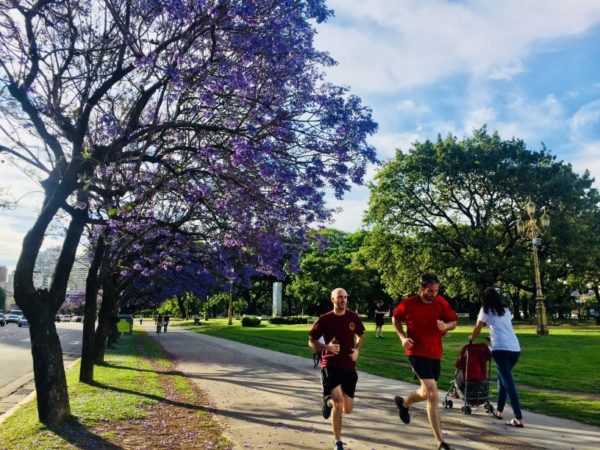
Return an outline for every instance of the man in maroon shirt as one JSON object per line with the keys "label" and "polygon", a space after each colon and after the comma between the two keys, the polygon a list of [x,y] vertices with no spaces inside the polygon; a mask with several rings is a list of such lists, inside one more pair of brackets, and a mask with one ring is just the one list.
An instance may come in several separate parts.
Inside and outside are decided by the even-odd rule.
{"label": "man in maroon shirt", "polygon": [[321,377],[323,388],[323,395],[322,414],[325,419],[331,418],[335,441],[334,450],[343,450],[343,444],[341,440],[342,418],[343,413],[348,414],[352,413],[354,395],[358,376],[355,368],[355,364],[363,345],[364,326],[358,314],[347,309],[348,299],[346,291],[340,287],[332,291],[331,296],[333,310],[321,316],[314,324],[309,333],[308,345],[316,352],[322,352]]}
{"label": "man in maroon shirt", "polygon": [[[420,380],[420,388],[412,392],[405,398],[396,395],[395,400],[401,421],[408,424],[410,420],[409,408],[412,404],[423,401],[427,401],[427,415],[438,445],[438,449],[444,450],[451,449],[443,440],[441,422],[438,407],[438,396],[437,381],[440,375],[440,362],[442,355],[442,337],[448,331],[456,328],[458,317],[446,300],[438,294],[439,288],[439,280],[435,274],[423,274],[420,279],[419,294],[407,297],[394,309],[392,321],[405,351],[409,358],[413,371]],[[402,322],[406,322],[407,328],[405,333]]]}

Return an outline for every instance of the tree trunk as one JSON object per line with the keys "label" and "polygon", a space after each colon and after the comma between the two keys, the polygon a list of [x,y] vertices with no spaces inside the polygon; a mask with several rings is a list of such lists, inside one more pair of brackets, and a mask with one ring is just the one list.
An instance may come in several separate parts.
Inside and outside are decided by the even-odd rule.
{"label": "tree trunk", "polygon": [[523,297],[521,297],[521,302],[523,314],[524,321],[525,320],[529,321],[530,318],[528,304],[528,299]]}
{"label": "tree trunk", "polygon": [[520,304],[520,300],[518,291],[516,291],[512,296],[513,311],[513,315],[515,320],[520,320],[521,318]]}
{"label": "tree trunk", "polygon": [[96,248],[92,262],[89,269],[86,281],[86,295],[84,309],[82,349],[80,372],[79,378],[80,382],[91,383],[94,378],[94,361],[95,339],[95,328],[97,304],[98,284],[98,272],[105,253],[106,248],[104,235],[101,235],[97,243]]}
{"label": "tree trunk", "polygon": [[61,346],[54,322],[54,313],[50,319],[42,314],[39,318],[29,322],[34,373],[37,398],[39,420],[48,425],[58,425],[71,414]]}
{"label": "tree trunk", "polygon": [[42,210],[36,221],[23,240],[22,249],[15,272],[14,286],[15,300],[29,321],[29,328],[33,361],[39,421],[48,425],[57,425],[70,415],[70,408],[62,355],[62,351],[54,323],[55,315],[64,301],[69,277],[75,258],[78,244],[82,234],[88,210],[80,210],[72,216],[55,269],[49,290],[35,289],[33,282],[33,273],[36,260],[49,224],[69,194],[74,191],[66,181],[61,184],[46,183],[46,196]]}
{"label": "tree trunk", "polygon": [[104,280],[103,285],[103,295],[98,320],[98,325],[95,337],[95,345],[94,358],[95,364],[104,364],[105,353],[108,343],[108,339],[114,326],[114,318],[117,305],[117,296],[109,280]]}
{"label": "tree trunk", "polygon": [[479,303],[474,297],[470,296],[469,300],[468,309],[469,320],[476,320],[480,309]]}
{"label": "tree trunk", "polygon": [[596,325],[600,325],[600,291],[597,284],[594,283],[592,286],[597,302],[597,308],[595,317],[595,321]]}
{"label": "tree trunk", "polygon": [[180,312],[182,316],[182,318],[187,319],[188,315],[188,311],[187,311],[184,299],[186,298],[184,297],[191,294],[187,293],[183,295],[177,293],[176,297],[177,303],[180,310]]}

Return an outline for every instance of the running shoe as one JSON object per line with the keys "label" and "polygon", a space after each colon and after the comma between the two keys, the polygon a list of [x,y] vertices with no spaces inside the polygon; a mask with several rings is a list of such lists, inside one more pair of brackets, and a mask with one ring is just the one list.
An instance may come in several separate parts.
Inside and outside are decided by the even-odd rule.
{"label": "running shoe", "polygon": [[338,440],[339,441],[336,441],[334,445],[334,449],[332,450],[344,450],[344,446],[343,442]]}
{"label": "running shoe", "polygon": [[[328,401],[332,399],[333,398],[329,395],[323,397],[322,414],[325,419],[329,418],[331,414],[332,406],[329,405]],[[338,441],[336,442],[340,442],[342,441]]]}
{"label": "running shoe", "polygon": [[402,422],[406,424],[410,424],[410,419],[409,408],[404,406],[403,403],[403,398],[399,396],[395,396],[395,403],[399,411],[399,416]]}

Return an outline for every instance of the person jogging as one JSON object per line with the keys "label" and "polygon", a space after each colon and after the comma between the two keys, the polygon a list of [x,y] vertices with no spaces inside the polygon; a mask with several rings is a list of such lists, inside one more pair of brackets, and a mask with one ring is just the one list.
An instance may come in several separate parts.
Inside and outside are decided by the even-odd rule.
{"label": "person jogging", "polygon": [[[444,298],[438,295],[439,287],[439,281],[436,275],[428,273],[421,276],[418,294],[405,298],[396,308],[393,313],[392,321],[415,374],[420,381],[420,387],[405,397],[396,396],[394,400],[397,407],[401,421],[406,424],[410,423],[410,416],[409,409],[411,405],[418,402],[427,401],[427,416],[437,443],[439,450],[447,450],[452,448],[443,439],[441,422],[438,406],[438,391],[437,382],[440,376],[442,351],[442,337],[446,332],[455,328],[457,324],[458,317]],[[402,322],[406,323],[407,328],[405,333]]]}
{"label": "person jogging", "polygon": [[310,330],[308,344],[314,351],[322,352],[321,375],[321,380],[323,388],[322,414],[325,419],[331,418],[332,427],[335,441],[333,450],[343,450],[344,445],[341,439],[342,421],[342,415],[352,413],[354,398],[358,377],[355,365],[363,345],[365,328],[358,314],[347,309],[348,299],[346,291],[341,288],[335,288],[331,294],[331,301],[333,305],[333,310],[319,317]]}

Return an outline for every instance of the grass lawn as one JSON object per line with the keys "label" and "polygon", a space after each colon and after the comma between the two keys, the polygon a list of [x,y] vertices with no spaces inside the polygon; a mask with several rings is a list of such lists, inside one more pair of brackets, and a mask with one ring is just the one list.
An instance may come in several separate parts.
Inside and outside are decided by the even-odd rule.
{"label": "grass lawn", "polygon": [[[162,352],[155,342],[143,332],[123,336],[116,345],[107,352],[105,365],[95,367],[94,384],[79,383],[79,363],[67,370],[67,379],[72,417],[59,427],[49,428],[38,422],[36,400],[24,405],[3,423],[0,429],[0,448],[10,450],[40,448],[65,449],[88,448],[119,448],[122,443],[134,440],[136,445],[145,439],[149,449],[157,438],[150,430],[157,428],[157,422],[165,422],[164,417],[160,417],[160,412],[167,410],[166,414],[176,415],[170,411],[165,403],[176,398],[186,418],[192,415],[191,426],[202,429],[198,433],[215,449],[229,448],[229,443],[222,438],[219,426],[199,404],[193,387],[183,375],[173,371],[173,364]],[[178,434],[177,424],[170,432]]]}
{"label": "grass lawn", "polygon": [[[600,327],[551,327],[549,336],[541,337],[536,335],[535,327],[517,326],[516,331],[522,347],[521,359],[513,371],[525,409],[536,412],[575,420],[600,427]],[[299,356],[311,358],[311,352],[307,345],[307,335],[310,325],[272,325],[264,322],[258,327],[241,327],[239,320],[235,320],[233,326],[228,326],[225,319],[212,319],[203,322],[201,327],[194,327],[195,331]],[[366,323],[367,330],[364,348],[357,366],[359,370],[393,379],[414,382],[413,376],[395,333],[389,323],[384,326],[384,339],[378,340],[374,338],[374,323]],[[442,362],[442,375],[439,385],[442,391],[447,390],[454,375],[456,358],[460,350],[466,343],[473,324],[459,326],[444,339],[444,356]],[[192,325],[190,322],[179,322],[179,325]],[[492,390],[492,399],[495,400],[495,386]]]}

